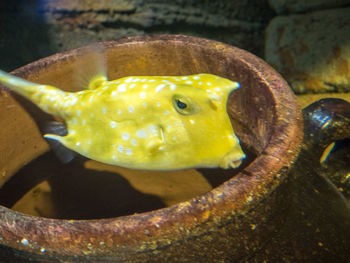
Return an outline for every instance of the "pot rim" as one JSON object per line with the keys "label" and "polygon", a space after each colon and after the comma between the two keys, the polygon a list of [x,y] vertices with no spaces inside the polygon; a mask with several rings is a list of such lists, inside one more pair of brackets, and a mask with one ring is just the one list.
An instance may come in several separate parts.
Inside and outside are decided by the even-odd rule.
{"label": "pot rim", "polygon": [[[178,42],[218,49],[222,49],[235,53],[235,56],[248,66],[268,87],[275,101],[275,109],[274,130],[265,150],[244,169],[232,178],[203,195],[195,197],[187,201],[157,210],[114,218],[81,220],[52,219],[28,215],[0,206],[0,231],[5,226],[12,231],[17,240],[0,239],[1,244],[42,254],[41,248],[45,247],[46,251],[50,249],[61,252],[67,255],[80,254],[82,247],[90,245],[99,247],[96,253],[102,253],[113,247],[122,247],[128,249],[136,245],[142,250],[153,250],[150,246],[141,247],[142,240],[163,240],[162,246],[167,246],[167,240],[179,240],[190,235],[201,235],[200,226],[210,225],[219,217],[229,217],[239,215],[250,209],[266,198],[280,183],[286,175],[278,172],[289,167],[295,159],[299,151],[302,135],[301,112],[295,97],[285,80],[265,62],[251,53],[235,47],[215,41],[196,37],[180,35],[144,35],[142,36],[129,37],[98,43],[108,49],[122,45],[131,45],[142,42]],[[29,64],[15,70],[11,73],[25,77],[30,73],[35,73],[49,65],[54,64],[60,61],[73,58],[83,51],[85,47],[82,47],[52,55]],[[28,240],[29,244],[24,244],[23,240]],[[63,249],[62,242],[68,245]],[[283,155],[283,160],[278,157]],[[83,229],[89,229],[88,233]]]}

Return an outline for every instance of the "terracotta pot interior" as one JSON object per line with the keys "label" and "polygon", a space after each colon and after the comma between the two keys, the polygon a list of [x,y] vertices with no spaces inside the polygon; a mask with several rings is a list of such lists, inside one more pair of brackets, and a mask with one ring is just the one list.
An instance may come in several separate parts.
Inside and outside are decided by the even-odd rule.
{"label": "terracotta pot interior", "polygon": [[[106,165],[80,157],[68,164],[62,164],[49,149],[47,144],[42,137],[42,128],[45,123],[53,118],[39,110],[36,106],[17,95],[2,91],[0,98],[0,124],[0,187],[0,201],[2,205],[21,212],[37,216],[55,218],[84,219],[115,217],[153,210],[169,206],[205,193],[233,177],[252,162],[265,148],[272,133],[275,105],[270,90],[242,60],[239,55],[231,54],[232,58],[227,58],[219,49],[212,46],[194,44],[176,41],[170,42],[154,41],[146,44],[143,42],[118,44],[107,43],[108,75],[110,80],[129,75],[183,75],[201,73],[212,73],[240,82],[242,88],[232,93],[228,103],[228,111],[237,134],[248,157],[238,170],[205,169],[163,172],[137,171]],[[35,82],[50,84],[66,90],[76,90],[72,84],[77,60],[84,54],[78,50],[51,57],[31,64],[14,72]]]}

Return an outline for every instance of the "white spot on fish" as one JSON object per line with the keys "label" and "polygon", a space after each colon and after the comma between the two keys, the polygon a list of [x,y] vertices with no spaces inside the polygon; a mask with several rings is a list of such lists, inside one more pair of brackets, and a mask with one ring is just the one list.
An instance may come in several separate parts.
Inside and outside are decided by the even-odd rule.
{"label": "white spot on fish", "polygon": [[207,85],[210,86],[212,85],[211,82],[207,82]]}
{"label": "white spot on fish", "polygon": [[172,83],[170,85],[170,89],[173,91],[176,89],[177,85]]}
{"label": "white spot on fish", "polygon": [[159,107],[160,107],[160,102],[156,102],[156,106]]}
{"label": "white spot on fish", "polygon": [[151,133],[157,133],[157,129],[156,126],[155,126],[152,124],[151,123],[148,127]]}
{"label": "white spot on fish", "polygon": [[183,80],[187,80],[189,78],[186,76],[180,78]]}
{"label": "white spot on fish", "polygon": [[28,245],[29,243],[27,239],[23,238],[21,241],[22,244],[24,245]]}
{"label": "white spot on fish", "polygon": [[214,100],[215,100],[219,103],[221,104],[220,99],[221,101],[221,97],[216,94],[212,94],[210,97]]}
{"label": "white spot on fish", "polygon": [[107,113],[107,109],[106,108],[102,108],[102,111],[105,115]]}
{"label": "white spot on fish", "polygon": [[167,110],[165,110],[164,113],[164,115],[169,115],[170,112]]}
{"label": "white spot on fish", "polygon": [[141,82],[146,82],[148,80],[146,79],[141,79]]}
{"label": "white spot on fish", "polygon": [[136,131],[136,136],[140,138],[147,138],[147,132],[145,130],[141,129]]}
{"label": "white spot on fish", "polygon": [[114,91],[110,94],[113,96],[117,95],[117,91]]}
{"label": "white spot on fish", "polygon": [[142,92],[141,91],[140,96],[142,99],[146,98],[146,92]]}
{"label": "white spot on fish", "polygon": [[116,127],[116,122],[115,121],[111,121],[110,124],[111,127],[114,128]]}
{"label": "white spot on fish", "polygon": [[91,95],[89,99],[90,104],[91,103],[93,99],[93,95]]}
{"label": "white spot on fish", "polygon": [[217,87],[216,86],[215,91],[220,92],[221,90],[221,88]]}
{"label": "white spot on fish", "polygon": [[124,81],[127,83],[131,82],[133,79],[132,77],[125,79]]}
{"label": "white spot on fish", "polygon": [[124,148],[123,145],[118,145],[118,146],[117,150],[121,153],[123,153]]}
{"label": "white spot on fish", "polygon": [[190,122],[191,124],[195,124],[195,121],[191,119]]}
{"label": "white spot on fish", "polygon": [[130,134],[126,132],[125,132],[123,133],[122,134],[122,139],[126,141],[130,138]]}
{"label": "white spot on fish", "polygon": [[148,87],[147,83],[146,85],[145,83],[143,86],[143,89],[147,89]]}
{"label": "white spot on fish", "polygon": [[135,87],[137,85],[133,83],[134,84],[131,84],[129,88],[131,89]]}
{"label": "white spot on fish", "polygon": [[143,102],[143,107],[146,108],[147,108],[147,103],[145,102]]}
{"label": "white spot on fish", "polygon": [[194,76],[193,79],[198,80],[201,78],[198,76]]}
{"label": "white spot on fish", "polygon": [[101,89],[106,90],[109,88],[109,87],[110,86],[106,86]]}
{"label": "white spot on fish", "polygon": [[81,144],[82,143],[78,142],[77,141],[76,146],[80,146]]}
{"label": "white spot on fish", "polygon": [[73,118],[73,122],[76,126],[77,122],[77,119],[75,118]]}
{"label": "white spot on fish", "polygon": [[131,143],[133,146],[137,146],[137,140],[133,138],[131,139]]}
{"label": "white spot on fish", "polygon": [[91,139],[89,139],[88,142],[89,146],[91,143]]}
{"label": "white spot on fish", "polygon": [[186,81],[186,84],[192,84],[194,82],[190,81]]}
{"label": "white spot on fish", "polygon": [[151,80],[148,81],[150,82],[155,82],[156,80],[155,79],[151,79]]}
{"label": "white spot on fish", "polygon": [[128,155],[132,155],[132,149],[128,148],[126,148],[126,154]]}
{"label": "white spot on fish", "polygon": [[168,83],[170,81],[168,80],[162,80],[162,82],[164,82]]}
{"label": "white spot on fish", "polygon": [[209,89],[206,90],[207,93],[211,93],[212,91]]}
{"label": "white spot on fish", "polygon": [[157,86],[155,90],[157,93],[161,91],[166,85],[165,84],[161,84]]}
{"label": "white spot on fish", "polygon": [[86,119],[82,120],[82,124],[85,125],[86,124],[86,120],[84,120]]}
{"label": "white spot on fish", "polygon": [[76,97],[72,97],[74,98],[71,100],[71,105],[75,105],[77,103],[78,99]]}
{"label": "white spot on fish", "polygon": [[198,85],[202,85],[203,83],[202,82],[198,82]]}
{"label": "white spot on fish", "polygon": [[139,77],[138,79],[137,77],[134,81],[133,79],[133,82],[137,82],[140,81]]}
{"label": "white spot on fish", "polygon": [[129,112],[132,113],[134,112],[134,107],[133,106],[129,106],[128,109]]}
{"label": "white spot on fish", "polygon": [[124,84],[120,84],[117,89],[119,92],[125,92],[126,90],[126,84],[122,83]]}
{"label": "white spot on fish", "polygon": [[122,111],[120,109],[116,112],[120,115],[122,114]]}
{"label": "white spot on fish", "polygon": [[81,114],[81,110],[77,110],[76,115],[79,117]]}
{"label": "white spot on fish", "polygon": [[112,159],[113,157],[113,160],[116,160],[116,155],[113,155]]}

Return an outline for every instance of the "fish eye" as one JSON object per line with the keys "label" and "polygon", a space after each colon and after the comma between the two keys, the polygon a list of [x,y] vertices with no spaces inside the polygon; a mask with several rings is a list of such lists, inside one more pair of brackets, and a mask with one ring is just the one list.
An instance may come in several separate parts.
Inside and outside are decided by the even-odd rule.
{"label": "fish eye", "polygon": [[173,105],[176,111],[181,114],[184,115],[189,115],[194,113],[195,112],[195,108],[193,103],[187,98],[179,95],[174,95],[172,101],[173,101]]}
{"label": "fish eye", "polygon": [[180,100],[182,99],[176,99],[176,103],[178,108],[180,109],[184,109],[187,108],[187,104],[182,101]]}

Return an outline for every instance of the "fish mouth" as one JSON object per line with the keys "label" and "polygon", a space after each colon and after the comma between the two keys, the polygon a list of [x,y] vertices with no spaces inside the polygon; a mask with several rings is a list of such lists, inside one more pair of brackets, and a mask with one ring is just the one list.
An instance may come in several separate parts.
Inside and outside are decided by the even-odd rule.
{"label": "fish mouth", "polygon": [[234,149],[225,155],[220,164],[220,167],[224,169],[235,168],[239,167],[242,163],[246,156],[241,149],[240,146],[238,147],[234,147]]}
{"label": "fish mouth", "polygon": [[230,163],[230,167],[232,168],[236,168],[236,167],[240,166],[243,160],[244,159],[240,159],[240,160],[233,161]]}

